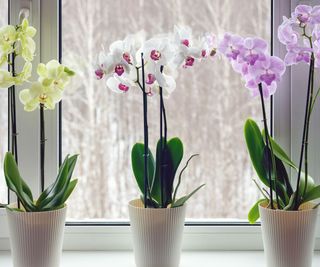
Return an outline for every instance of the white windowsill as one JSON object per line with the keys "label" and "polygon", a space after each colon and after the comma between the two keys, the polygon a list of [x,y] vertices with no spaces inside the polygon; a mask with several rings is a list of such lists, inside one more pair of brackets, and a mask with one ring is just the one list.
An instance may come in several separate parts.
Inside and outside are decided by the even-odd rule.
{"label": "white windowsill", "polygon": [[[232,251],[211,251],[203,252],[197,251],[199,252],[183,252],[182,255],[180,267],[189,267],[200,266],[207,267],[214,266],[235,267],[233,266],[242,267],[265,267],[265,263],[264,256],[262,251],[248,251],[244,252]],[[63,253],[62,262],[61,267],[86,267],[90,266],[99,267],[111,266],[118,267],[135,267],[133,253],[131,252],[113,252],[111,251],[107,252],[103,251],[91,252],[87,252],[83,251],[79,252],[73,252],[69,251]],[[0,258],[1,266],[8,267],[12,267],[10,252],[0,252]],[[316,252],[314,257],[313,266],[320,266],[320,251]]]}

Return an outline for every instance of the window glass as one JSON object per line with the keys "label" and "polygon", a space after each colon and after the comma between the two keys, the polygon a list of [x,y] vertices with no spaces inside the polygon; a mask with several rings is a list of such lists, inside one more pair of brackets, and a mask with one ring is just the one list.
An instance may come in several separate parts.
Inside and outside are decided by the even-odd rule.
{"label": "window glass", "polygon": [[[164,1],[152,0],[97,0],[93,2],[88,0],[74,1],[62,0],[62,26],[63,62],[70,65],[76,70],[78,77],[70,86],[63,103],[63,155],[70,153],[77,153],[81,155],[77,170],[79,184],[69,203],[69,219],[96,219],[115,220],[128,219],[127,202],[139,195],[131,168],[130,151],[135,142],[143,140],[143,131],[141,95],[138,90],[119,95],[112,92],[100,81],[96,81],[92,68],[96,56],[102,45],[107,49],[112,42],[144,29],[149,36],[174,30],[173,25],[189,25],[196,35],[208,31],[218,34],[228,31],[245,36],[259,36],[270,41],[271,9],[271,0],[239,0],[168,0]],[[259,193],[251,179],[255,177],[247,152],[243,135],[243,126],[246,118],[250,116],[261,121],[260,99],[254,99],[245,88],[241,79],[224,60],[217,58],[212,62],[208,61],[192,69],[178,71],[177,88],[166,102],[168,118],[169,136],[179,136],[185,144],[185,161],[191,154],[199,153],[200,157],[193,161],[185,173],[180,194],[189,192],[202,183],[206,183],[206,187],[190,200],[187,217],[191,219],[211,220],[215,218],[232,221],[246,218],[248,210],[258,197]],[[158,98],[151,98],[149,111],[150,147],[154,150],[158,135]]]}
{"label": "window glass", "polygon": [[[5,153],[8,147],[8,114],[8,95],[6,89],[0,89],[0,145],[0,199],[0,203],[7,203],[7,188],[5,184],[5,181],[3,173],[3,161]],[[8,0],[0,0],[0,28],[8,23]],[[3,68],[7,68],[5,65]]]}

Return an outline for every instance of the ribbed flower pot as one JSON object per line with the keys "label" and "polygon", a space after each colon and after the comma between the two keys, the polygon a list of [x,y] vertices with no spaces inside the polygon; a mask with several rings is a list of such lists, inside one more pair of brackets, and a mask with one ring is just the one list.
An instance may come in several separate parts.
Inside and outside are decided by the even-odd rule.
{"label": "ribbed flower pot", "polygon": [[259,207],[261,219],[262,231],[267,267],[311,267],[314,248],[318,208],[314,209],[310,206],[305,209],[298,211],[271,210],[260,205]]}
{"label": "ribbed flower pot", "polygon": [[58,210],[45,212],[20,212],[7,210],[7,215],[8,221],[12,255],[13,259],[14,267],[60,267],[60,262],[66,214],[66,207]]}
{"label": "ribbed flower pot", "polygon": [[135,259],[137,267],[179,267],[182,242],[186,207],[184,206],[176,208],[156,209],[144,208],[143,203],[139,200],[134,200],[129,203],[129,211],[133,240]]}

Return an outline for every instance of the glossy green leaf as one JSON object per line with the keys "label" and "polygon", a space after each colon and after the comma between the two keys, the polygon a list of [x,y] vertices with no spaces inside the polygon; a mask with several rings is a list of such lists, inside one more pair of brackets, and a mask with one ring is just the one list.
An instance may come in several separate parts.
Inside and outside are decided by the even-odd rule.
{"label": "glossy green leaf", "polygon": [[44,200],[48,198],[50,193],[56,188],[61,178],[61,177],[66,175],[68,170],[66,167],[67,163],[68,165],[69,155],[67,155],[64,160],[59,169],[59,171],[56,179],[53,184],[52,183],[49,187],[44,190],[38,199],[36,205],[40,207],[45,205],[47,203],[43,203]]}
{"label": "glossy green leaf", "polygon": [[309,191],[308,191],[304,197],[303,202],[304,203],[315,200],[320,198],[320,185],[319,185],[315,187],[314,187]]}
{"label": "glossy green leaf", "polygon": [[283,163],[279,158],[275,157],[277,173],[277,178],[280,182],[282,184],[285,186],[287,195],[290,196],[292,195],[293,191],[293,189],[287,172],[285,167]]}
{"label": "glossy green leaf", "polygon": [[33,203],[33,199],[29,197],[31,196],[32,197],[31,191],[21,177],[16,163],[13,155],[9,152],[7,152],[5,156],[4,165],[4,172],[7,185],[9,189],[16,193],[17,196],[26,210],[27,211],[35,211],[36,209],[35,205]]}
{"label": "glossy green leaf", "polygon": [[[291,167],[295,169],[297,169],[296,165],[294,163],[286,153],[281,147],[274,139],[270,137],[270,140],[272,147],[274,155],[281,160],[281,161],[285,163]],[[264,140],[265,138],[265,132],[263,129],[262,133]]]}
{"label": "glossy green leaf", "polygon": [[75,179],[71,181],[70,182],[68,185],[67,189],[65,191],[61,200],[61,203],[64,204],[70,196],[72,193],[78,182],[78,179]]}
{"label": "glossy green leaf", "polygon": [[[142,194],[144,195],[144,144],[140,143],[137,143],[133,146],[131,154],[131,159],[133,172],[137,182],[139,188]],[[155,169],[155,165],[154,158],[152,153],[149,148],[148,151],[149,155],[148,160],[148,177],[149,187],[152,186],[154,178]]]}
{"label": "glossy green leaf", "polygon": [[248,219],[250,224],[252,224],[256,223],[256,221],[260,218],[259,207],[260,203],[262,203],[268,200],[265,199],[261,199],[257,201],[250,210],[248,214]]}
{"label": "glossy green leaf", "polygon": [[173,203],[171,207],[173,208],[177,207],[182,206],[185,204],[188,199],[189,199],[198,191],[203,187],[206,185],[204,184],[201,185],[189,194],[185,196],[180,198]]}
{"label": "glossy green leaf", "polygon": [[269,186],[268,176],[263,164],[264,156],[264,149],[265,145],[263,137],[259,128],[255,121],[251,119],[248,119],[245,124],[244,129],[244,133],[247,146],[248,150],[251,160],[253,166],[256,171],[257,174],[260,179],[265,185]]}
{"label": "glossy green leaf", "polygon": [[[68,190],[75,166],[77,161],[78,155],[74,155],[69,158],[67,163],[65,167],[65,169],[67,169],[66,175],[61,175],[58,182],[56,187],[54,187],[47,197],[42,203],[41,209],[45,210],[50,210],[57,209],[57,207],[61,206],[64,204],[63,200],[65,196],[67,190]],[[65,173],[63,170],[61,173]]]}
{"label": "glossy green leaf", "polygon": [[182,141],[177,137],[170,139],[167,144],[171,157],[173,168],[173,175],[175,176],[177,170],[180,164],[183,157],[184,152],[183,145]]}
{"label": "glossy green leaf", "polygon": [[162,158],[162,168],[161,168],[163,180],[163,206],[165,207],[172,202],[173,189],[173,185],[176,173],[176,172],[183,157],[183,144],[179,138],[176,137],[169,140],[165,146],[161,149],[160,139],[157,144],[156,167],[155,177],[154,182],[152,189],[152,196],[157,202],[161,203],[161,191],[160,168],[160,155]]}
{"label": "glossy green leaf", "polygon": [[[305,173],[303,172],[301,172],[301,177],[299,187],[299,194],[301,197],[303,193],[305,188]],[[307,184],[307,188],[306,193],[308,193],[310,191],[316,186],[313,178],[309,175],[308,174]]]}

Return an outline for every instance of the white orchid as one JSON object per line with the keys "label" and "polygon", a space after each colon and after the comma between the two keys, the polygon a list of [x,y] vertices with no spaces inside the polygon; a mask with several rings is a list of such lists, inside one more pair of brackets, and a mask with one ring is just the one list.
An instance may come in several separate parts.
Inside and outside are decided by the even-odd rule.
{"label": "white orchid", "polygon": [[[163,35],[165,36],[160,36],[147,40],[142,48],[142,52],[144,53],[145,61],[145,63],[151,65],[151,64],[155,64],[159,66],[165,66],[169,64],[171,62],[175,52],[173,45],[169,36]],[[137,55],[138,57],[141,55]]]}
{"label": "white orchid", "polygon": [[0,66],[2,66],[6,61],[7,63],[8,55],[14,51],[13,45],[15,42],[17,38],[17,33],[15,27],[11,25],[7,25],[0,28]]}
{"label": "white orchid", "polygon": [[119,93],[125,93],[129,91],[129,89],[135,86],[137,86],[136,85],[131,78],[127,75],[119,76],[115,74],[111,77],[109,77],[106,83],[108,88],[114,92]]}
{"label": "white orchid", "polygon": [[54,109],[56,104],[62,99],[62,91],[49,86],[45,86],[40,82],[34,82],[31,87],[30,89],[25,89],[20,92],[19,97],[21,102],[24,106],[25,111],[33,111],[38,108],[42,103],[46,109]]}
{"label": "white orchid", "polygon": [[195,61],[200,59],[204,56],[204,52],[206,48],[206,43],[204,39],[193,40],[192,31],[189,27],[183,27],[175,26],[174,31],[174,35],[173,39],[176,47],[177,52],[173,62],[177,67],[182,65],[185,68],[194,66]]}
{"label": "white orchid", "polygon": [[139,32],[139,33],[132,35],[127,36],[124,40],[120,40],[116,41],[111,44],[108,52],[103,51],[99,54],[98,59],[98,63],[95,69],[95,74],[98,79],[102,79],[106,75],[113,75],[122,76],[125,72],[125,74],[129,74],[133,70],[137,64],[136,60],[135,55],[137,51],[141,46],[144,36],[144,32]]}

